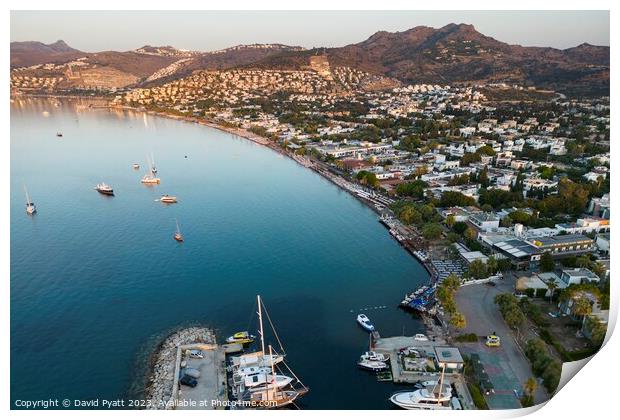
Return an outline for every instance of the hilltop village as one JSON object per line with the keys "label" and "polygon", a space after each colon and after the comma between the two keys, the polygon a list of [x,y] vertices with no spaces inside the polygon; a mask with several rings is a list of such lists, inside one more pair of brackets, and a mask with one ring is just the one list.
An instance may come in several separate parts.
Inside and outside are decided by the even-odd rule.
{"label": "hilltop village", "polygon": [[[594,353],[604,341],[609,314],[610,190],[610,118],[609,97],[570,98],[553,91],[503,83],[446,85],[430,84],[405,85],[395,80],[347,67],[331,67],[323,59],[314,59],[307,70],[239,69],[216,71],[199,70],[184,78],[137,88],[90,87],[83,92],[107,97],[112,107],[137,109],[210,124],[265,144],[330,179],[373,208],[393,236],[426,266],[432,278],[435,305],[420,311],[435,318],[442,328],[435,334],[459,349],[466,361],[457,368],[467,381],[469,394],[477,408],[514,408],[544,401],[558,386],[562,361],[578,360]],[[15,71],[10,79],[13,93],[62,93],[58,78],[26,76]],[[477,367],[497,364],[497,347],[507,347],[505,359],[510,368],[496,376]],[[410,304],[415,296],[408,294],[401,304],[406,310],[420,310]],[[76,94],[75,86],[65,93]]]}

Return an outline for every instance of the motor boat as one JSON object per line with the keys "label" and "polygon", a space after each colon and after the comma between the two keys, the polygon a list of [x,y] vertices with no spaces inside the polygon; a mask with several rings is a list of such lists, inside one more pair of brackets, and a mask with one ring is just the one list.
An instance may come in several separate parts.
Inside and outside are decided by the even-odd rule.
{"label": "motor boat", "polygon": [[110,186],[102,182],[102,183],[97,184],[95,188],[98,192],[104,195],[109,195],[113,196],[114,194],[113,188]]}
{"label": "motor boat", "polygon": [[447,409],[452,409],[450,403],[452,396],[450,392],[435,392],[424,388],[413,391],[397,392],[390,397],[390,401],[401,408],[412,410],[413,409],[438,410]]}
{"label": "motor boat", "polygon": [[246,331],[242,331],[244,332],[238,332],[231,336],[226,339],[226,342],[229,344],[237,343],[240,344],[247,344],[251,343],[255,340],[255,336],[250,334]]}
{"label": "motor boat", "polygon": [[429,341],[428,337],[426,335],[422,334],[415,334],[414,339],[414,340],[419,341]]}
{"label": "motor boat", "polygon": [[373,332],[375,329],[374,325],[373,325],[368,317],[364,314],[359,314],[357,317],[357,323],[364,329],[369,332]]}
{"label": "motor boat", "polygon": [[161,202],[170,204],[171,203],[177,203],[177,198],[174,196],[170,196],[166,194],[160,198],[160,200]]}
{"label": "motor boat", "polygon": [[388,353],[380,353],[373,351],[368,351],[363,354],[362,354],[361,358],[363,358],[370,361],[376,361],[388,363],[390,356]]}
{"label": "motor boat", "polygon": [[384,362],[379,361],[375,361],[367,359],[368,358],[361,357],[357,363],[360,368],[371,371],[376,372],[381,371],[387,369],[388,365]]}

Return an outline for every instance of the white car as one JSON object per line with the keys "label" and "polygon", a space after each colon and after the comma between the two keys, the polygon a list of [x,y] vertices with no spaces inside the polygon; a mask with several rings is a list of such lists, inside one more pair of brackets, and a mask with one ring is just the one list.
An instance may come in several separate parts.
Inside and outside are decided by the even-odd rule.
{"label": "white car", "polygon": [[204,356],[203,352],[200,350],[191,350],[189,354],[190,357],[195,358],[203,358]]}

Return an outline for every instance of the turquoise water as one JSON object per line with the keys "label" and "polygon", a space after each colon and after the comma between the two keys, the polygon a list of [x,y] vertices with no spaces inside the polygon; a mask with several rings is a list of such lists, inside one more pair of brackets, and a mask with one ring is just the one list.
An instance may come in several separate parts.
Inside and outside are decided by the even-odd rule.
{"label": "turquoise water", "polygon": [[[303,408],[391,408],[387,398],[394,388],[357,369],[354,361],[367,346],[368,338],[355,324],[355,315],[363,307],[384,336],[422,332],[421,323],[395,308],[405,292],[429,278],[424,269],[394,241],[368,208],[317,174],[268,149],[212,128],[135,113],[77,109],[69,100],[56,107],[46,100],[22,100],[11,104],[11,400],[118,398],[134,396],[142,384],[146,355],[166,332],[179,325],[198,323],[216,327],[220,339],[238,330],[255,329],[255,295],[261,293],[286,348],[290,365],[311,390],[298,404]],[[149,153],[153,152],[162,182],[153,188],[140,183]],[[24,183],[39,211],[31,218],[24,211]],[[101,180],[115,187],[116,197],[104,197],[92,189]],[[153,201],[165,193],[178,196],[179,204],[167,205]],[[181,245],[172,240],[177,217],[186,240]],[[133,162],[141,163],[141,170],[132,169]]]}

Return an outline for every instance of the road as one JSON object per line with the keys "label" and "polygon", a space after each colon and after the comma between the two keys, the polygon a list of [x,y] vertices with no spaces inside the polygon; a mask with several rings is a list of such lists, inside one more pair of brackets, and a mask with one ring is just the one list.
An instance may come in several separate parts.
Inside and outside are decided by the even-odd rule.
{"label": "road", "polygon": [[[479,336],[485,336],[495,332],[502,340],[501,348],[489,348],[482,343],[467,343],[462,346],[466,351],[479,353],[485,368],[496,388],[496,395],[486,399],[491,408],[511,408],[516,399],[513,392],[514,389],[521,390],[527,379],[534,376],[531,370],[529,362],[515,339],[513,331],[506,325],[497,306],[494,302],[494,298],[499,294],[512,291],[514,280],[512,276],[506,276],[496,287],[483,284],[462,286],[455,296],[458,310],[464,314],[468,325],[464,330],[453,334],[474,333]],[[543,387],[539,386],[535,396],[535,403],[546,401],[549,397]],[[512,393],[512,397],[508,396]]]}

